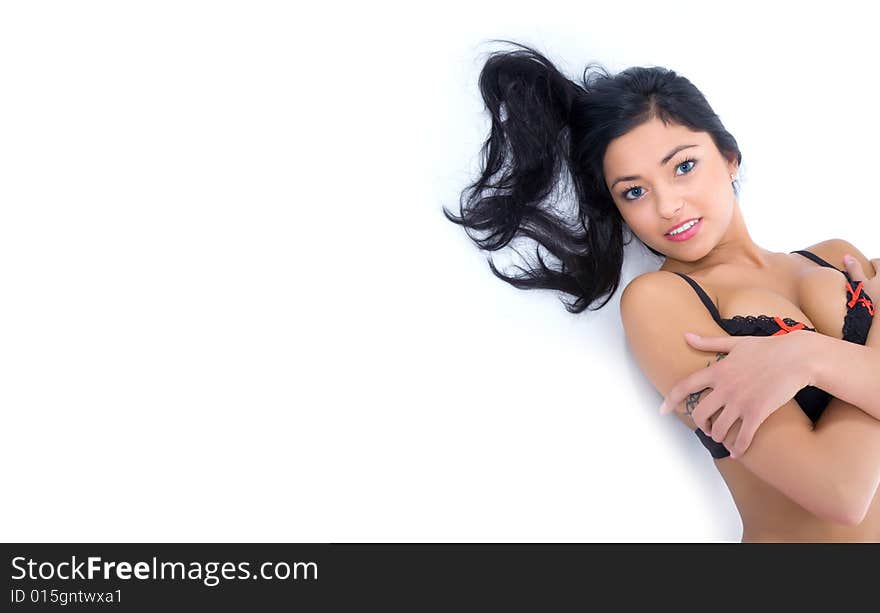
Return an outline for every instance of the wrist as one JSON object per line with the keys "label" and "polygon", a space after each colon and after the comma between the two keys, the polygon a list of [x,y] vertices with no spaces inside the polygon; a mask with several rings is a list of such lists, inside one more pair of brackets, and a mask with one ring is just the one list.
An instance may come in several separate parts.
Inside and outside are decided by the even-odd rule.
{"label": "wrist", "polygon": [[794,332],[800,336],[797,336],[800,346],[798,349],[798,357],[800,358],[802,367],[808,378],[808,385],[818,387],[818,382],[821,377],[823,368],[823,351],[821,344],[823,337],[819,332],[814,332],[803,330]]}

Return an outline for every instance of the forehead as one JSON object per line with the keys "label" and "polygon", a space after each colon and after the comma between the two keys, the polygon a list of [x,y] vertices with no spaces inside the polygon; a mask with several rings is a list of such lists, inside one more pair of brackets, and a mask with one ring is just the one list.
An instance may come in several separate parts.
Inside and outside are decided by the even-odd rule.
{"label": "forehead", "polygon": [[611,141],[606,150],[603,161],[606,175],[612,173],[620,174],[637,173],[657,167],[661,159],[677,145],[692,144],[704,145],[712,141],[705,132],[696,132],[685,126],[672,123],[666,125],[658,118],[653,118]]}

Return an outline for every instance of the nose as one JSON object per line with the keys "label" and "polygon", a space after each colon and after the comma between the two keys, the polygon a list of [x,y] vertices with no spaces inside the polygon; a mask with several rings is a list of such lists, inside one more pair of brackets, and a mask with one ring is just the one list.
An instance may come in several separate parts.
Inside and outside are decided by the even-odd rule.
{"label": "nose", "polygon": [[670,193],[669,197],[661,198],[657,198],[658,206],[658,213],[663,219],[670,220],[675,219],[684,206],[684,203],[681,197],[674,193]]}

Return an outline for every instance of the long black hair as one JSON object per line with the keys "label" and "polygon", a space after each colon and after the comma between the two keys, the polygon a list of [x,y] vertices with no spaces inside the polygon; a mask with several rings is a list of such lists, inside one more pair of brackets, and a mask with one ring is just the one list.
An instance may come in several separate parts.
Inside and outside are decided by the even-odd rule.
{"label": "long black hair", "polygon": [[[520,289],[557,289],[576,298],[573,303],[564,303],[568,312],[580,313],[600,297],[608,295],[594,311],[606,305],[620,285],[624,247],[636,236],[622,218],[607,187],[603,170],[603,159],[609,142],[654,117],[708,133],[725,159],[743,161],[735,138],[725,129],[701,92],[686,78],[664,67],[630,67],[613,76],[596,61],[586,65],[580,84],[569,80],[543,55],[529,46],[505,40],[519,49],[492,53],[479,75],[479,89],[491,119],[490,134],[481,149],[482,174],[461,192],[459,217],[442,208],[449,221],[460,224],[479,248],[493,252],[504,247],[516,236],[535,240],[538,267],[522,269],[524,276],[514,277],[503,275],[489,258],[489,266],[495,276]],[[562,211],[545,202],[557,186],[562,170],[567,170],[575,192],[576,214],[568,219]],[[558,269],[547,267],[538,247],[542,246],[560,262]],[[482,238],[472,236],[467,229],[489,232]],[[638,239],[656,256],[665,256]],[[502,172],[494,183],[491,177]]]}

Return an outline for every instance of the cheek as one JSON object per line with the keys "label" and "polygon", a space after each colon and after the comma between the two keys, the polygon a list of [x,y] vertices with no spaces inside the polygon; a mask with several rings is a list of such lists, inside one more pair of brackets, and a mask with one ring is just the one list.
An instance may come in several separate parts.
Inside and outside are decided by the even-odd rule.
{"label": "cheek", "polygon": [[646,236],[651,234],[655,222],[648,218],[649,216],[644,214],[631,212],[626,215],[621,214],[624,220],[633,232],[641,236]]}

